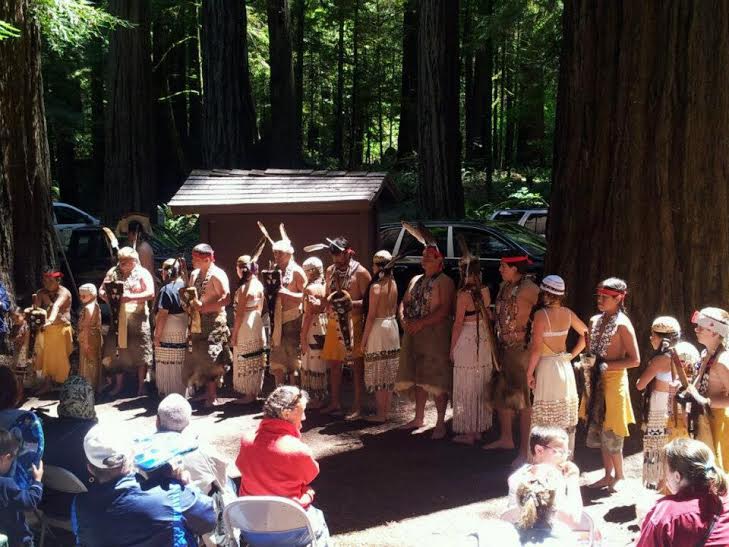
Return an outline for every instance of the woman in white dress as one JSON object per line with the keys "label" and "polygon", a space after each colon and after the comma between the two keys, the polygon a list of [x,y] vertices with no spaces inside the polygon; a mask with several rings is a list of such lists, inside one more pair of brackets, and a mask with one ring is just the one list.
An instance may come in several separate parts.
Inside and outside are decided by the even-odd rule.
{"label": "woman in white dress", "polygon": [[327,327],[327,315],[325,311],[326,301],[324,279],[324,270],[322,261],[316,257],[309,257],[303,262],[302,266],[307,278],[307,283],[304,289],[303,306],[303,314],[300,343],[302,356],[301,363],[301,388],[307,392],[311,398],[308,407],[316,409],[321,407],[328,394],[327,362],[321,358]]}
{"label": "woman in white dress", "polygon": [[236,267],[240,282],[234,297],[235,318],[231,342],[233,346],[233,386],[236,392],[240,393],[244,396],[234,401],[238,404],[247,404],[256,400],[262,388],[265,368],[265,333],[261,313],[263,308],[264,290],[262,283],[257,279],[258,267],[255,259],[248,255],[244,255],[238,258]]}

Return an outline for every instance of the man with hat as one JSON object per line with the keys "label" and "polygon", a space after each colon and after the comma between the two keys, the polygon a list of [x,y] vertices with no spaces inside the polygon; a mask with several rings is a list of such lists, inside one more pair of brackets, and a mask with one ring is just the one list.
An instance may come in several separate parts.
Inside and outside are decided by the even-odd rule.
{"label": "man with hat", "polygon": [[228,327],[225,306],[229,304],[231,298],[229,280],[226,272],[216,265],[214,251],[210,245],[202,243],[195,246],[192,251],[192,261],[194,269],[190,275],[188,287],[195,287],[197,298],[187,305],[188,314],[199,313],[200,319],[197,328],[193,319],[190,337],[191,351],[187,353],[183,363],[183,381],[184,385],[205,386],[205,393],[203,397],[206,407],[214,406],[217,399],[217,385],[225,370],[225,366],[232,363],[232,353],[229,345],[230,331]]}
{"label": "man with hat", "polygon": [[62,285],[63,275],[60,271],[51,269],[43,273],[43,288],[37,293],[39,306],[47,311],[47,320],[44,330],[42,348],[35,364],[37,370],[41,370],[46,382],[45,388],[49,386],[48,382],[63,383],[69,375],[70,365],[69,357],[73,349],[73,330],[71,324],[70,310],[72,301],[71,292]]}
{"label": "man with hat", "polygon": [[193,486],[189,485],[189,474],[180,468],[171,470],[159,483],[141,485],[134,471],[132,441],[118,425],[100,424],[93,427],[84,438],[84,450],[88,463],[88,469],[95,479],[88,492],[75,497],[72,507],[72,517],[77,544],[88,546],[114,545],[118,546],[155,547],[165,545],[198,545],[195,536],[210,532],[216,525],[216,516],[211,498],[202,494]]}
{"label": "man with hat", "polygon": [[526,274],[531,261],[526,254],[517,252],[502,256],[499,269],[502,278],[502,282],[495,301],[497,346],[497,354],[500,371],[494,383],[492,406],[497,409],[500,425],[500,438],[494,442],[484,446],[485,449],[510,449],[514,447],[512,428],[514,413],[519,412],[520,440],[520,458],[526,459],[528,452],[528,440],[531,420],[530,397],[527,375],[529,356],[527,345],[526,332],[530,314],[538,299],[539,288]]}
{"label": "man with hat", "polygon": [[286,375],[290,375],[289,382],[294,382],[293,375],[300,367],[300,349],[299,345],[302,322],[302,299],[307,279],[304,270],[294,259],[294,248],[284,229],[281,229],[282,238],[271,245],[276,266],[281,272],[281,286],[277,293],[271,344],[270,367],[277,386],[284,383]]}

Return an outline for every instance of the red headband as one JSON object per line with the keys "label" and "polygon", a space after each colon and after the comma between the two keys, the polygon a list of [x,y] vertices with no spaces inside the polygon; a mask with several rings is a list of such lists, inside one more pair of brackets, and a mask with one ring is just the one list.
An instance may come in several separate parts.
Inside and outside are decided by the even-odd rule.
{"label": "red headband", "polygon": [[215,252],[207,253],[203,253],[196,251],[192,251],[192,256],[196,258],[205,259],[210,258],[211,262],[215,262],[214,253]]}
{"label": "red headband", "polygon": [[42,275],[47,278],[51,278],[58,279],[63,278],[63,273],[59,271],[54,271],[50,272],[46,272]]}
{"label": "red headband", "polygon": [[599,287],[597,290],[597,294],[600,295],[610,296],[613,297],[626,296],[627,291],[621,291],[609,288]]}
{"label": "red headband", "polygon": [[524,256],[502,257],[500,260],[506,264],[517,264],[523,262],[527,262],[527,264],[533,264],[533,262],[528,255],[522,255]]}

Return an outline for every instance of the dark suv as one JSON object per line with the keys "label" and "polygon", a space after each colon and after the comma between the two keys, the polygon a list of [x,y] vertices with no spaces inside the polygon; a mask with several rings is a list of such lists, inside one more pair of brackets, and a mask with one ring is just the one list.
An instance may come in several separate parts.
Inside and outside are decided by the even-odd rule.
{"label": "dark suv", "polygon": [[[457,221],[428,221],[422,222],[436,238],[440,249],[445,254],[445,272],[458,283],[459,276],[458,263],[461,255],[457,240],[459,233],[463,235],[471,251],[480,257],[483,283],[489,287],[493,298],[501,280],[499,269],[500,257],[512,251],[524,252],[534,262],[529,268],[529,273],[539,278],[543,275],[544,259],[546,251],[546,245],[544,239],[516,224],[487,221]],[[379,230],[379,248],[389,250],[393,255],[402,254],[395,266],[394,271],[400,295],[404,293],[410,278],[422,272],[420,262],[423,246],[399,224],[383,224]]]}

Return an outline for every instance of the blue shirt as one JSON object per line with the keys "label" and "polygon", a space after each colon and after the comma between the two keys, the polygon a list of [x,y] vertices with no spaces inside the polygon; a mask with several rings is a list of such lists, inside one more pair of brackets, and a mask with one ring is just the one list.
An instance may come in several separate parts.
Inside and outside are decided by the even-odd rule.
{"label": "blue shirt", "polygon": [[158,308],[167,310],[169,314],[182,314],[184,311],[181,305],[179,293],[180,289],[184,288],[185,284],[182,279],[178,279],[163,286],[159,293]]}
{"label": "blue shirt", "polygon": [[31,511],[37,507],[42,497],[43,489],[41,482],[33,480],[29,486],[24,489],[19,486],[13,477],[7,476],[0,476],[0,531],[8,536],[10,547],[32,545],[33,537],[25,518],[24,511]]}
{"label": "blue shirt", "polygon": [[72,513],[77,544],[86,547],[176,547],[197,545],[193,537],[212,531],[216,523],[216,516],[211,498],[200,493],[196,488],[171,481],[149,487],[141,485],[133,473],[100,485],[94,482],[87,493],[76,496]]}
{"label": "blue shirt", "polygon": [[0,335],[8,334],[9,329],[7,323],[7,314],[11,307],[11,305],[8,293],[3,283],[0,281]]}

